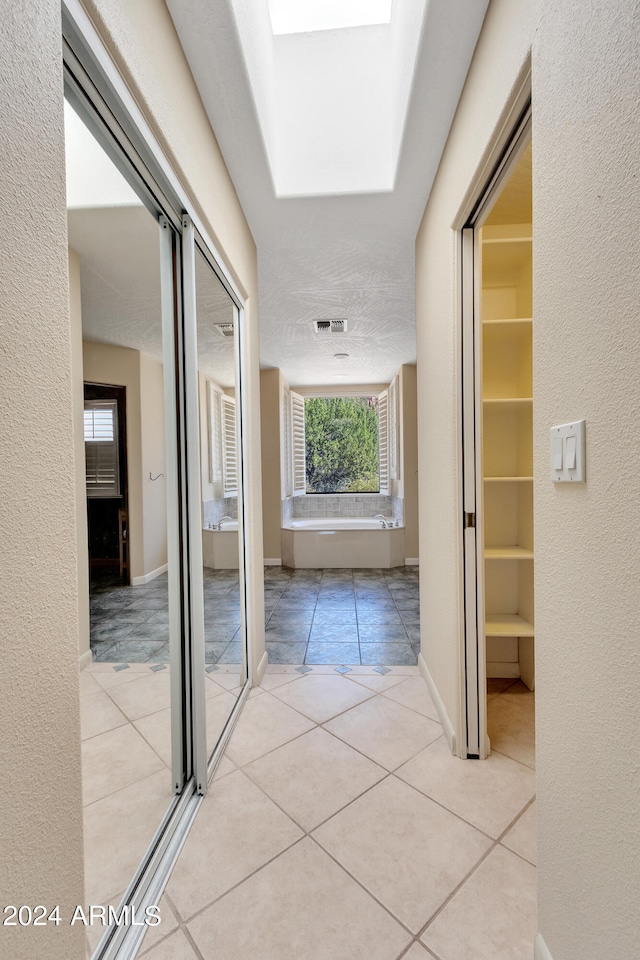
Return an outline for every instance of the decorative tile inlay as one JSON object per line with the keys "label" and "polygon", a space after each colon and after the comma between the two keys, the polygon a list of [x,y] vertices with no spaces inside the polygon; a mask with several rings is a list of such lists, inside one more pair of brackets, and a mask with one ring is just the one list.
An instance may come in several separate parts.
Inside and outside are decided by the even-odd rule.
{"label": "decorative tile inlay", "polygon": [[113,667],[114,671],[120,671],[124,670],[129,669],[129,665],[127,664],[119,664]]}
{"label": "decorative tile inlay", "polygon": [[210,665],[205,668],[205,672],[209,673],[211,672],[218,671],[220,668],[216,665],[211,664],[213,665]]}
{"label": "decorative tile inlay", "polygon": [[374,672],[383,675],[387,674],[391,672],[388,668],[381,666],[379,667],[374,668]]}
{"label": "decorative tile inlay", "polygon": [[160,671],[166,669],[166,665],[164,664],[156,664],[150,667],[151,671],[154,672]]}
{"label": "decorative tile inlay", "polygon": [[312,668],[308,666],[301,666],[296,668],[296,672],[303,674],[305,674],[312,671]]}
{"label": "decorative tile inlay", "polygon": [[334,668],[336,673],[342,674],[346,674],[350,672],[351,672],[351,668],[345,666],[342,666]]}

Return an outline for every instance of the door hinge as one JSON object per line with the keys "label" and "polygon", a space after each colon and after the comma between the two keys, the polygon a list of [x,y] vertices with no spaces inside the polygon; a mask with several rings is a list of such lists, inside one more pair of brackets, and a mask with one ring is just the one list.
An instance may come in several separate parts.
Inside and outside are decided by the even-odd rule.
{"label": "door hinge", "polygon": [[464,512],[464,529],[475,528],[476,522],[476,517],[475,513]]}

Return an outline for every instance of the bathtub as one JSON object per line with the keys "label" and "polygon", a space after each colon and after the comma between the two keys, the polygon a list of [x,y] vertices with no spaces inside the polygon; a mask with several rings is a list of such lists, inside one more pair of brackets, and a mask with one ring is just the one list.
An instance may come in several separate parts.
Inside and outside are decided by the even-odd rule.
{"label": "bathtub", "polygon": [[238,520],[233,520],[224,521],[220,530],[207,528],[203,528],[202,534],[203,550],[203,566],[215,569],[238,569],[239,565],[238,532]]}
{"label": "bathtub", "polygon": [[404,527],[383,528],[378,520],[366,518],[311,518],[291,520],[281,531],[282,551],[282,562],[284,566],[296,568],[387,568],[404,565]]}

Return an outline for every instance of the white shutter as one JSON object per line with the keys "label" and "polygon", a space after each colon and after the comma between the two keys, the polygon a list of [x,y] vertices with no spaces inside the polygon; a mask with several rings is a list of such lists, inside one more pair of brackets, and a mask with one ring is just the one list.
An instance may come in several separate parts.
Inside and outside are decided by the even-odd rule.
{"label": "white shutter", "polygon": [[281,432],[280,441],[281,495],[283,499],[292,496],[292,446],[291,423],[291,397],[289,388],[283,385],[282,389],[280,410]]}
{"label": "white shutter", "polygon": [[224,497],[230,497],[237,496],[238,483],[237,478],[237,445],[235,400],[225,395],[220,395],[221,399],[223,458],[223,491]]}
{"label": "white shutter", "polygon": [[378,447],[379,463],[379,492],[385,495],[389,493],[389,442],[388,419],[388,392],[386,389],[378,398],[379,449]]}
{"label": "white shutter", "polygon": [[86,491],[88,497],[120,497],[118,445],[117,401],[89,400],[85,402],[84,417],[85,458],[86,466]]}
{"label": "white shutter", "polygon": [[292,441],[291,445],[292,453],[292,496],[298,496],[306,494],[306,468],[305,445],[305,415],[304,400],[302,396],[291,392],[291,433]]}
{"label": "white shutter", "polygon": [[398,418],[398,392],[397,385],[398,381],[396,376],[389,386],[388,391],[388,433],[389,455],[389,479],[399,479],[399,441]]}
{"label": "white shutter", "polygon": [[209,443],[209,479],[211,483],[221,483],[223,476],[223,454],[222,431],[221,392],[214,387],[213,383],[208,382]]}

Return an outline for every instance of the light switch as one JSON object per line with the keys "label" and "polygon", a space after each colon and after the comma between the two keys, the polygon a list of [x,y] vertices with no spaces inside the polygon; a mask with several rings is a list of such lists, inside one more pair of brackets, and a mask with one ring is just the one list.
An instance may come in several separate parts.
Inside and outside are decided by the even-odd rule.
{"label": "light switch", "polygon": [[581,420],[552,427],[550,432],[551,448],[551,478],[553,482],[584,482],[586,478],[586,422]]}
{"label": "light switch", "polygon": [[563,466],[563,438],[558,436],[559,437],[552,438],[553,462],[553,469],[557,471],[561,471]]}

